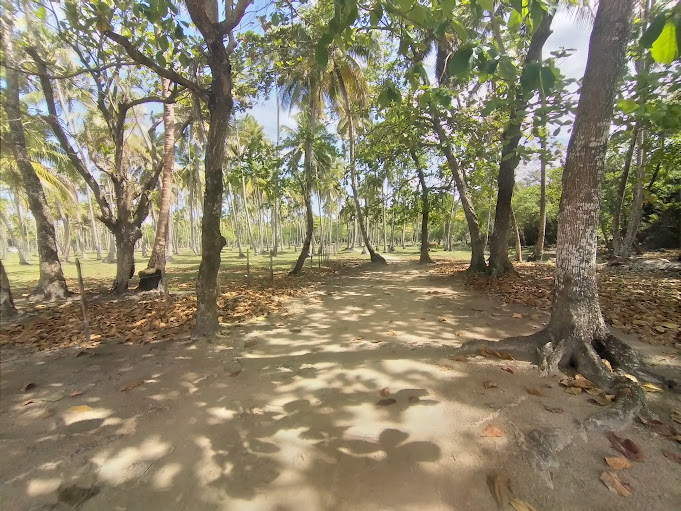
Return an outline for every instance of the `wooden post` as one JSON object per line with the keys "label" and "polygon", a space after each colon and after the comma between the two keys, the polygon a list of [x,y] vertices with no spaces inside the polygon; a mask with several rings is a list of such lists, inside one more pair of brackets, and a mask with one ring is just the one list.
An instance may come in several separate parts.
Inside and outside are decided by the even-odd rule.
{"label": "wooden post", "polygon": [[273,258],[272,251],[271,249],[269,254],[270,270],[270,281],[273,285],[274,282],[273,267]]}
{"label": "wooden post", "polygon": [[84,327],[84,332],[87,343],[90,343],[91,337],[89,322],[85,292],[80,262],[77,257],[75,261],[78,277],[82,311],[83,315]]}

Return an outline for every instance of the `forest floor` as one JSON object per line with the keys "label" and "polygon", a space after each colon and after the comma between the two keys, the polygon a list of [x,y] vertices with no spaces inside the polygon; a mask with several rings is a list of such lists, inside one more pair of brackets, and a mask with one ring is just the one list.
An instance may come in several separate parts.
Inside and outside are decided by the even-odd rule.
{"label": "forest floor", "polygon": [[[0,507],[5,511],[41,509],[126,510],[458,510],[492,510],[513,491],[515,509],[558,510],[681,510],[681,471],[679,443],[655,433],[638,420],[620,433],[641,449],[629,468],[618,471],[606,465],[605,457],[622,458],[603,432],[582,433],[576,422],[602,409],[587,392],[576,395],[556,377],[544,377],[528,363],[493,357],[450,358],[453,349],[468,339],[530,334],[547,322],[542,291],[524,290],[540,300],[533,309],[518,299],[523,278],[503,291],[485,288],[460,276],[451,277],[451,263],[425,267],[392,257],[387,267],[375,267],[350,261],[312,272],[294,288],[286,280],[269,290],[259,281],[250,286],[263,295],[271,295],[261,314],[237,315],[229,300],[244,301],[246,287],[223,299],[225,333],[211,342],[189,343],[184,326],[167,338],[137,324],[138,334],[120,330],[118,337],[104,335],[87,347],[76,341],[34,354],[35,339],[3,344],[0,372]],[[626,332],[615,329],[661,371],[678,376],[681,368],[678,345],[643,344]],[[679,397],[666,392],[650,392],[650,408],[670,429],[681,407]],[[563,447],[556,459],[547,459],[536,445],[539,430]],[[629,497],[613,494],[600,479],[604,472],[615,472]],[[125,301],[156,310],[164,308],[162,298],[136,298]],[[42,345],[57,335],[47,323]],[[677,308],[661,315],[676,322]]]}

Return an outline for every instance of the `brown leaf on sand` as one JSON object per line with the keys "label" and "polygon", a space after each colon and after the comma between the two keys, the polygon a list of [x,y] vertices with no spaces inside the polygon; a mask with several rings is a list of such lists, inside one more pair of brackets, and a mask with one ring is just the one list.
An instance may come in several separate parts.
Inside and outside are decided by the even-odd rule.
{"label": "brown leaf on sand", "polygon": [[606,471],[601,474],[600,479],[610,491],[624,497],[629,497],[631,494],[629,487],[621,481],[616,473],[608,471]]}
{"label": "brown leaf on sand", "polygon": [[490,490],[496,501],[499,508],[503,508],[504,506],[508,505],[513,497],[513,494],[510,487],[510,479],[506,475],[499,473],[492,473],[487,476],[487,480]]}
{"label": "brown leaf on sand", "polygon": [[483,430],[482,435],[484,437],[488,437],[497,438],[504,437],[505,435],[504,431],[499,427],[495,425],[490,424]]}
{"label": "brown leaf on sand", "polygon": [[514,374],[514,372],[512,368],[505,366],[500,369],[511,374]]}
{"label": "brown leaf on sand", "polygon": [[466,356],[461,355],[457,355],[455,356],[450,356],[449,359],[454,361],[463,362],[467,362],[468,360]]}
{"label": "brown leaf on sand", "polygon": [[485,380],[487,381],[483,381],[483,385],[485,389],[497,388],[498,386],[496,383],[490,380]]}
{"label": "brown leaf on sand", "polygon": [[84,392],[80,391],[74,391],[69,394],[69,397],[71,397],[71,398],[79,396],[84,394]]}
{"label": "brown leaf on sand", "polygon": [[609,432],[607,435],[611,445],[614,449],[623,454],[630,460],[640,462],[644,461],[645,457],[639,446],[634,443],[631,439],[620,437],[613,432]]}
{"label": "brown leaf on sand", "polygon": [[647,417],[639,415],[638,417],[641,422],[647,427],[656,433],[666,438],[673,438],[679,434],[674,427],[663,422],[657,419],[651,417]]}
{"label": "brown leaf on sand", "polygon": [[381,396],[386,397],[390,395],[390,391],[389,387],[384,387],[379,393]]}
{"label": "brown leaf on sand", "polygon": [[538,397],[546,397],[546,396],[540,389],[532,387],[527,387],[526,390],[527,393]]}
{"label": "brown leaf on sand", "polygon": [[620,470],[627,469],[631,467],[631,463],[628,459],[621,457],[605,457],[605,462],[612,468],[616,470]]}
{"label": "brown leaf on sand", "polygon": [[522,319],[524,317],[523,314],[518,313],[514,313],[512,316],[513,319]]}
{"label": "brown leaf on sand", "polygon": [[669,450],[661,450],[662,454],[667,458],[671,460],[681,464],[681,453]]}
{"label": "brown leaf on sand", "polygon": [[674,422],[681,423],[681,412],[677,411],[678,410],[673,410],[671,413],[671,418]]}
{"label": "brown leaf on sand", "polygon": [[380,400],[375,404],[378,406],[388,406],[396,403],[396,400],[392,398],[387,398],[389,399],[384,399]]}
{"label": "brown leaf on sand", "polygon": [[514,511],[537,511],[534,507],[525,501],[515,498],[510,499],[510,505],[513,507]]}
{"label": "brown leaf on sand", "polygon": [[478,351],[481,356],[486,357],[494,357],[498,358],[502,360],[515,360],[509,353],[504,352],[500,352],[490,348],[485,347],[481,347]]}
{"label": "brown leaf on sand", "polygon": [[121,387],[120,391],[128,391],[138,387],[142,385],[145,382],[142,380],[137,380],[139,381],[135,381],[128,383]]}
{"label": "brown leaf on sand", "polygon": [[557,407],[551,407],[545,406],[545,409],[550,412],[553,413],[560,414],[564,413],[564,412],[563,408]]}

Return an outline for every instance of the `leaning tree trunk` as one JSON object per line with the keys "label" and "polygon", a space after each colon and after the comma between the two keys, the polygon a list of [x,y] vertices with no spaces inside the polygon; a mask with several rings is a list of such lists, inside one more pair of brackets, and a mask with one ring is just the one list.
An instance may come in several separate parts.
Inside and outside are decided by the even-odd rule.
{"label": "leaning tree trunk", "polygon": [[419,163],[417,155],[412,150],[411,155],[415,163],[421,188],[422,208],[421,238],[420,255],[419,264],[432,263],[429,253],[428,241],[429,215],[430,211],[429,202],[429,189],[426,183],[424,172]]}
{"label": "leaning tree trunk", "polygon": [[1,260],[0,261],[0,317],[5,321],[15,316],[18,312],[14,304],[9,281]]}
{"label": "leaning tree trunk", "polygon": [[460,166],[447,142],[447,135],[437,116],[433,114],[433,125],[440,141],[440,146],[444,154],[454,179],[461,201],[468,227],[471,240],[471,258],[469,271],[476,272],[484,272],[487,267],[485,260],[484,251],[486,244],[481,233],[479,221],[477,216],[469,189]]}
{"label": "leaning tree trunk", "polygon": [[[147,269],[140,272],[140,279],[150,271],[159,277],[154,279],[157,286],[161,283],[161,274],[165,271],[166,261],[166,246],[168,234],[170,206],[175,155],[175,109],[173,103],[165,103],[163,117],[164,131],[164,147],[160,205],[157,225],[154,242]],[[162,96],[167,99],[171,95],[170,80],[162,77]],[[189,207],[193,209],[193,203]]]}
{"label": "leaning tree trunk", "polygon": [[5,226],[9,236],[11,244],[16,248],[21,265],[28,265],[30,264],[25,254],[24,249],[16,238],[12,229],[12,227],[4,213],[0,209],[0,219]]}
{"label": "leaning tree trunk", "polygon": [[624,167],[620,179],[615,204],[615,209],[613,213],[612,227],[613,245],[613,254],[616,256],[622,256],[621,251],[623,240],[621,230],[621,220],[622,210],[626,193],[626,188],[633,159],[636,144],[638,140],[639,126],[637,122],[633,128],[630,142],[626,154],[625,152]]}
{"label": "leaning tree trunk", "polygon": [[[515,180],[515,170],[520,161],[520,156],[516,153],[522,134],[522,125],[525,119],[529,101],[531,97],[523,92],[523,84],[519,82],[515,90],[515,98],[510,109],[508,123],[502,134],[502,148],[498,179],[498,187],[494,226],[490,244],[490,255],[488,271],[493,275],[501,274],[512,270],[512,264],[508,256],[508,233],[510,225],[511,209],[511,202]],[[525,60],[525,67],[540,60],[543,46],[551,33],[552,14],[545,13],[540,25],[532,36]]]}
{"label": "leaning tree trunk", "polygon": [[291,273],[294,275],[300,275],[303,269],[305,262],[309,255],[310,251],[310,247],[314,230],[314,224],[312,204],[310,193],[304,193],[304,197],[306,210],[306,232],[302,247],[301,252]]}
{"label": "leaning tree trunk", "polygon": [[48,300],[66,297],[69,293],[63,274],[57,251],[56,239],[53,220],[49,211],[42,186],[29,157],[22,119],[19,92],[19,82],[17,74],[13,50],[12,29],[11,23],[3,15],[2,22],[2,39],[5,63],[5,100],[3,104],[7,114],[10,134],[12,152],[20,172],[31,211],[36,222],[38,249],[40,264],[40,280],[34,294]]}
{"label": "leaning tree trunk", "polygon": [[632,200],[629,213],[626,232],[621,244],[618,256],[629,258],[641,220],[642,215],[643,195],[644,183],[646,171],[646,133],[643,129],[639,135],[639,142],[637,152],[637,169]]}
{"label": "leaning tree trunk", "polygon": [[336,68],[336,75],[344,103],[347,115],[349,150],[351,185],[358,223],[364,244],[370,255],[371,263],[386,264],[386,260],[374,250],[369,240],[363,214],[360,203],[359,197],[355,156],[355,142],[354,121],[348,93],[346,88],[344,79],[339,68]]}

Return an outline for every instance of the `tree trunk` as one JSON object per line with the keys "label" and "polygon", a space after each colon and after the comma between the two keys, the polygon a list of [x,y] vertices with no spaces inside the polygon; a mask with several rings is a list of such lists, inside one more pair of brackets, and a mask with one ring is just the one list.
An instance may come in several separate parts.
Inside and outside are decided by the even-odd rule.
{"label": "tree trunk", "polygon": [[647,162],[646,145],[647,147],[647,134],[645,130],[639,131],[639,142],[637,146],[637,171],[632,200],[628,217],[625,237],[622,241],[618,255],[627,258],[630,256],[632,247],[635,243],[635,239],[641,220],[642,215],[643,193]]}
{"label": "tree trunk", "polygon": [[420,255],[419,264],[432,263],[429,253],[428,241],[429,215],[430,211],[429,202],[429,189],[426,183],[425,176],[420,164],[417,156],[414,151],[411,151],[411,155],[417,170],[419,182],[421,186],[422,210],[421,237]]}
{"label": "tree trunk", "polygon": [[355,156],[355,138],[353,112],[350,102],[344,79],[339,68],[336,68],[336,74],[347,114],[349,149],[351,183],[357,218],[363,241],[365,246],[369,253],[372,263],[386,264],[385,259],[373,249],[369,240],[361,208],[359,197]]}
{"label": "tree trunk", "polygon": [[633,127],[631,139],[624,159],[624,167],[620,178],[613,216],[612,224],[613,252],[615,256],[622,256],[621,252],[621,248],[623,240],[622,236],[621,219],[623,205],[626,193],[626,188],[629,177],[630,170],[634,155],[635,147],[638,140],[639,128],[638,122]]}
{"label": "tree trunk", "polygon": [[461,201],[468,227],[471,240],[471,258],[469,271],[478,272],[484,272],[487,266],[485,261],[484,250],[486,243],[481,234],[479,221],[474,208],[472,197],[460,166],[447,142],[447,136],[437,116],[433,114],[433,125],[440,141],[440,146],[444,154],[454,179]]}
{"label": "tree trunk", "polygon": [[[164,130],[163,167],[162,174],[160,208],[154,242],[150,258],[146,269],[155,269],[164,272],[166,264],[166,241],[168,237],[170,208],[175,157],[175,108],[173,103],[165,103],[163,117]],[[167,99],[171,94],[171,82],[166,78],[161,78],[162,90],[162,96]],[[193,203],[189,207],[193,210]],[[193,218],[193,211],[189,215]]]}
{"label": "tree trunk", "polygon": [[[18,193],[14,193],[14,202],[17,213],[17,217],[19,228],[20,240],[21,246],[17,245],[17,246],[26,257],[26,264],[30,264],[30,258],[31,252],[28,237],[28,230],[24,215],[22,211],[21,202]],[[55,228],[55,236],[57,232]]]}
{"label": "tree trunk", "polygon": [[1,260],[0,261],[0,316],[4,322],[5,321],[15,316],[18,312],[14,304],[9,281],[5,270]]}
{"label": "tree trunk", "polygon": [[596,264],[597,237],[603,170],[615,97],[625,62],[624,58],[631,25],[632,0],[600,0],[590,42],[588,59],[572,135],[570,140],[562,182],[563,193],[560,201],[555,283],[552,314],[548,329],[554,339],[566,342],[565,348],[558,346],[550,364],[574,362],[582,374],[589,378],[595,370],[589,363],[600,369],[599,374],[606,370],[592,347],[594,341],[605,339],[608,333],[601,312],[597,293]]}
{"label": "tree trunk", "polygon": [[0,219],[5,226],[11,243],[17,250],[18,255],[19,259],[21,265],[30,265],[23,248],[20,243],[16,238],[13,231],[12,227],[4,213],[0,209]]}
{"label": "tree trunk", "polygon": [[522,248],[520,232],[518,226],[513,208],[511,208],[511,218],[512,224],[514,231],[515,236],[516,258],[516,262],[523,262],[522,255]]}
{"label": "tree trunk", "polygon": [[547,215],[546,208],[546,142],[547,134],[545,129],[543,129],[541,134],[540,141],[541,150],[540,157],[540,208],[538,234],[536,243],[534,248],[533,257],[535,261],[541,262],[543,258],[546,228]]}
{"label": "tree trunk", "polygon": [[258,255],[258,248],[254,240],[251,222],[247,199],[245,179],[243,168],[241,168],[242,195],[244,207],[244,212],[246,220],[247,228],[247,232],[251,248],[253,249],[254,255]]}
{"label": "tree trunk", "polygon": [[69,293],[58,256],[53,220],[49,211],[42,186],[29,157],[22,119],[19,92],[19,84],[13,51],[12,32],[13,27],[3,15],[2,24],[2,39],[5,63],[5,100],[3,104],[7,114],[11,141],[11,149],[20,172],[31,211],[36,222],[38,249],[40,264],[40,281],[33,295],[41,295],[45,299],[50,300],[66,297]]}
{"label": "tree trunk", "polygon": [[382,196],[383,232],[383,252],[386,253],[387,251],[387,240],[386,207],[386,203],[385,192],[382,184],[381,192]]}
{"label": "tree trunk", "polygon": [[86,187],[86,194],[88,205],[88,210],[94,248],[97,255],[97,260],[101,260],[102,258],[101,242],[98,231],[96,225],[90,194],[89,187]]}
{"label": "tree trunk", "polygon": [[238,250],[238,258],[245,258],[245,254],[243,253],[238,223],[238,218],[236,208],[236,200],[234,195],[232,191],[231,183],[228,182],[228,192],[231,199],[232,205],[232,213],[234,224],[234,231],[236,239]]}
{"label": "tree trunk", "polygon": [[[515,89],[515,98],[510,109],[509,121],[502,135],[502,150],[499,170],[497,200],[494,225],[490,246],[490,255],[488,271],[493,275],[501,274],[512,270],[512,265],[508,256],[508,234],[511,212],[511,202],[515,180],[515,170],[521,158],[516,152],[522,135],[522,125],[525,119],[528,105],[531,98],[526,96],[523,91],[523,84],[519,82]],[[525,67],[540,60],[543,46],[551,33],[552,14],[545,13],[540,25],[532,36],[524,63]]]}
{"label": "tree trunk", "polygon": [[114,234],[116,251],[116,260],[117,268],[116,277],[110,291],[115,294],[124,294],[128,289],[128,284],[130,279],[134,276],[135,272],[134,252],[136,242],[141,238],[142,234],[140,228],[130,227],[126,228],[118,228]]}
{"label": "tree trunk", "polygon": [[[232,78],[228,52],[221,40],[208,40],[209,58],[212,80],[210,98],[208,102],[210,121],[205,154],[205,180],[201,240],[201,260],[197,282],[197,307],[196,322],[191,334],[193,338],[204,337],[216,334],[219,329],[217,306],[217,300],[219,292],[217,280],[221,261],[221,251],[227,242],[220,232],[220,223],[223,199],[223,163],[228,125],[232,112],[233,103],[232,94]],[[192,19],[196,18],[193,12]]]}

